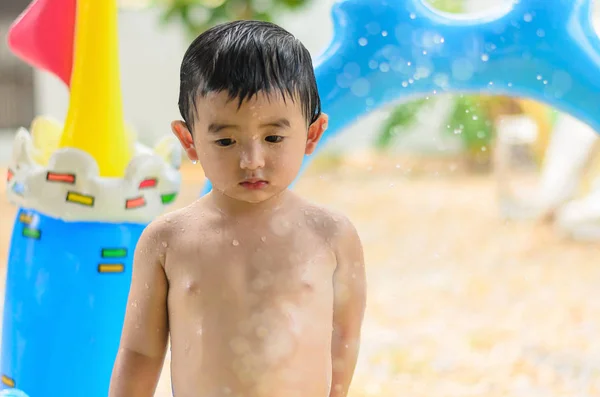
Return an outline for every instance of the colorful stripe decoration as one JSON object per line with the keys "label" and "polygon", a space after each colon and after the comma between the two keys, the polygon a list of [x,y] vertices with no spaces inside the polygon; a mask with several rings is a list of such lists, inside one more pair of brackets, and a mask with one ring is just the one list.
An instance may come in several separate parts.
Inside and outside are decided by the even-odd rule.
{"label": "colorful stripe decoration", "polygon": [[15,194],[22,196],[24,192],[25,189],[23,184],[21,183],[15,182],[13,185],[12,189]]}
{"label": "colorful stripe decoration", "polygon": [[46,178],[47,181],[54,182],[59,182],[63,183],[74,184],[76,179],[76,178],[75,174],[65,173],[58,173],[48,172]]}
{"label": "colorful stripe decoration", "polygon": [[128,209],[133,209],[143,207],[146,203],[146,202],[143,196],[140,196],[140,197],[129,199],[126,202],[125,208]]}
{"label": "colorful stripe decoration", "polygon": [[20,222],[27,225],[31,224],[34,220],[34,216],[30,214],[23,212],[22,212],[19,217],[19,222]]}
{"label": "colorful stripe decoration", "polygon": [[139,189],[153,188],[157,186],[158,182],[157,178],[150,178],[143,180],[139,185]]}
{"label": "colorful stripe decoration", "polygon": [[11,388],[14,388],[15,386],[15,381],[11,378],[5,375],[2,375],[1,380],[3,384]]}
{"label": "colorful stripe decoration", "polygon": [[162,204],[169,204],[173,202],[177,196],[177,193],[169,193],[171,194],[167,194],[161,195],[161,198]]}
{"label": "colorful stripe decoration", "polygon": [[7,182],[9,182],[13,179],[14,175],[14,172],[9,168],[7,171]]}
{"label": "colorful stripe decoration", "polygon": [[99,264],[98,267],[98,272],[101,273],[120,273],[124,272],[124,264]]}
{"label": "colorful stripe decoration", "polygon": [[67,194],[66,201],[92,207],[94,204],[95,199],[94,196],[86,195],[80,193],[69,191]]}
{"label": "colorful stripe decoration", "polygon": [[41,237],[41,230],[39,229],[28,227],[24,227],[22,231],[22,236],[28,238],[39,240]]}
{"label": "colorful stripe decoration", "polygon": [[127,248],[106,248],[102,249],[101,254],[102,258],[123,258],[127,256]]}

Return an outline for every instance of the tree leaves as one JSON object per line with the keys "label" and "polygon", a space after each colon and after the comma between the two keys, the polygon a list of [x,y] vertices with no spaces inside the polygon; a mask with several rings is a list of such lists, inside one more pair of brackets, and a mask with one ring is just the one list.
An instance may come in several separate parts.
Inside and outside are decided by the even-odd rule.
{"label": "tree leaves", "polygon": [[287,10],[298,10],[315,0],[159,0],[158,4],[165,8],[162,19],[163,23],[173,23],[180,22],[189,36],[194,37],[215,25],[228,21],[250,19],[254,20],[273,21],[275,13]]}

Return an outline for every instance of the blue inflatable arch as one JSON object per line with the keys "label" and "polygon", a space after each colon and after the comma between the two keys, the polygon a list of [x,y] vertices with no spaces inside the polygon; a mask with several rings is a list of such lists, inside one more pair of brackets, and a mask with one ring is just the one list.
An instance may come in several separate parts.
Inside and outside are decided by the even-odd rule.
{"label": "blue inflatable arch", "polygon": [[[329,46],[314,64],[324,112],[330,116],[329,128],[322,139],[320,147],[354,121],[372,111],[394,102],[441,93],[481,93],[534,99],[573,116],[600,132],[600,41],[591,21],[591,0],[514,0],[513,4],[473,16],[446,14],[433,9],[423,0],[339,0],[333,7],[334,36]],[[212,189],[208,180],[202,191],[202,196]],[[307,156],[300,174],[311,162]]]}

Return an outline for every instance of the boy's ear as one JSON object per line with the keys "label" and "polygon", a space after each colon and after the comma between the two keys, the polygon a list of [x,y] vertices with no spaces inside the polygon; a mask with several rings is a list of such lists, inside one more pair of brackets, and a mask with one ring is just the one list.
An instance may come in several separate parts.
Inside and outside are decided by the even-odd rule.
{"label": "boy's ear", "polygon": [[328,127],[328,115],[323,113],[322,113],[317,120],[310,125],[308,131],[307,141],[306,145],[305,154],[308,155],[312,154],[316,148],[317,144]]}
{"label": "boy's ear", "polygon": [[179,140],[181,145],[185,151],[188,157],[192,161],[197,161],[198,157],[197,152],[195,148],[193,138],[191,133],[188,128],[186,123],[180,120],[176,120],[171,123],[171,128],[173,133]]}

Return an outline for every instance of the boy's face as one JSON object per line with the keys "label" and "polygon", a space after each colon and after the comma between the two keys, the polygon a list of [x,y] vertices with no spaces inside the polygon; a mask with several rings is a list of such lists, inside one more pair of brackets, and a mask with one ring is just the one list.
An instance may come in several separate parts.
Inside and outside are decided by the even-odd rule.
{"label": "boy's face", "polygon": [[226,92],[212,93],[197,100],[197,112],[192,133],[181,120],[172,123],[173,132],[179,139],[189,158],[200,162],[207,177],[212,183],[214,189],[234,199],[252,203],[256,203],[266,200],[283,191],[291,184],[299,172],[304,156],[313,152],[327,125],[327,116],[323,115],[308,128],[298,100],[285,99],[276,93],[269,95],[261,93],[244,102],[238,109],[238,99],[230,100]]}

